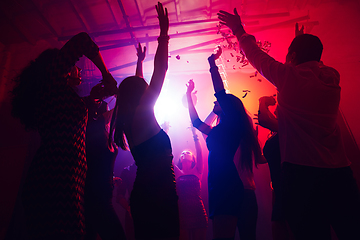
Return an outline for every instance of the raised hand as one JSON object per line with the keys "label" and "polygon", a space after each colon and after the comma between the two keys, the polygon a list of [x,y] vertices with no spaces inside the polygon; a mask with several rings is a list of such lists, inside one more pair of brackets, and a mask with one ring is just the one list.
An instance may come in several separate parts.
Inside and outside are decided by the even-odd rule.
{"label": "raised hand", "polygon": [[186,84],[187,88],[187,93],[192,93],[193,89],[194,91],[195,85],[192,79],[191,78],[188,82],[188,84]]}
{"label": "raised hand", "polygon": [[299,30],[299,26],[297,22],[295,25],[295,37],[300,35],[304,34],[304,25],[302,25],[302,26]]}
{"label": "raised hand", "polygon": [[222,49],[219,45],[217,48],[217,50],[215,54],[213,54],[214,58],[214,60],[218,59],[221,55],[222,53]]}
{"label": "raised hand", "polygon": [[169,23],[168,14],[167,8],[165,8],[165,12],[162,3],[158,2],[158,3],[155,7],[158,14],[159,23],[160,27],[160,36],[167,36],[168,31],[169,27]]}
{"label": "raised hand", "polygon": [[211,55],[208,59],[208,61],[210,65],[210,67],[214,67],[216,64],[215,65],[215,60],[219,58],[222,53],[222,48],[219,46],[218,45],[216,53]]}
{"label": "raised hand", "polygon": [[141,62],[145,59],[146,53],[146,46],[144,46],[143,51],[141,45],[142,44],[138,43],[137,51],[138,61],[142,61]]}
{"label": "raised hand", "polygon": [[259,101],[260,104],[264,104],[266,106],[274,106],[276,103],[275,97],[273,96],[264,96],[260,98]]}
{"label": "raised hand", "polygon": [[234,35],[238,30],[243,30],[241,19],[235,7],[234,9],[234,14],[229,13],[225,11],[221,10],[217,14],[221,24],[225,25],[231,29]]}
{"label": "raised hand", "polygon": [[104,86],[104,90],[106,95],[109,96],[113,95],[117,93],[117,83],[116,81],[110,73],[106,73],[108,74],[103,74],[101,82]]}

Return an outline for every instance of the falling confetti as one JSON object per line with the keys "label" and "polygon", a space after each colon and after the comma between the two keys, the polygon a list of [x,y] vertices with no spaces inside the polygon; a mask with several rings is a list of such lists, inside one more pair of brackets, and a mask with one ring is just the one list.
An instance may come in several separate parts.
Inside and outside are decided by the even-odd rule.
{"label": "falling confetti", "polygon": [[178,60],[180,60],[180,55],[177,55],[176,58]]}
{"label": "falling confetti", "polygon": [[250,78],[252,78],[257,76],[258,71],[255,71],[254,75],[251,75]]}
{"label": "falling confetti", "polygon": [[243,90],[244,94],[245,93],[242,97],[243,98],[245,98],[249,92],[252,92],[249,90]]}
{"label": "falling confetti", "polygon": [[[239,49],[239,45],[236,39],[230,31],[222,29],[222,25],[220,24],[216,24],[217,30],[217,34],[220,34],[222,37],[222,42],[225,42],[223,43],[219,42],[218,44],[221,44],[223,49],[225,49],[234,50],[237,54],[240,53],[240,55],[236,55],[236,62],[242,64],[241,67],[244,67],[250,64],[246,57],[244,53]],[[267,53],[269,52],[271,47],[271,43],[267,41],[257,41],[257,44],[261,50]],[[235,57],[233,53],[230,53],[231,57]],[[251,76],[256,78],[257,74],[256,72],[255,76]],[[228,63],[231,60],[227,60]],[[241,69],[240,66],[239,69]]]}

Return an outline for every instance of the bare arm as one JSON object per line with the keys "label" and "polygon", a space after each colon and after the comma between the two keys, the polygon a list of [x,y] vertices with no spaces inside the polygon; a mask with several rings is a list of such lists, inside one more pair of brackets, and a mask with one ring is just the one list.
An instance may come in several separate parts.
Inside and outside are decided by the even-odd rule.
{"label": "bare arm", "polygon": [[242,25],[241,19],[235,8],[234,8],[234,14],[229,13],[224,11],[221,11],[217,14],[221,24],[228,26],[233,32],[233,33],[237,38],[241,49],[245,54],[252,66],[258,70],[260,74],[277,87],[280,92],[282,87],[284,80],[280,77],[290,73],[293,71],[293,67],[288,64],[284,64],[277,61],[271,57],[266,53],[259,48],[257,43],[255,37],[247,34],[246,33]]}
{"label": "bare arm", "polygon": [[[200,121],[198,114],[193,103],[191,95],[193,90],[194,90],[194,84],[193,80],[189,80],[188,84],[187,85],[187,90],[186,94],[187,98],[189,113],[192,124],[201,132],[207,135],[208,135],[211,129],[212,128],[208,125]],[[198,121],[198,125],[197,123]]]}
{"label": "bare arm", "polygon": [[203,159],[201,146],[200,142],[198,138],[198,136],[194,127],[191,127],[191,129],[193,134],[194,144],[195,142],[196,157],[197,161],[196,166],[198,173],[201,174],[203,173],[203,167],[204,169],[203,163]]}
{"label": "bare arm", "polygon": [[222,50],[219,46],[216,54],[212,54],[208,59],[209,65],[210,65],[210,69],[213,85],[215,93],[216,93],[224,89],[224,85],[221,77],[217,67],[215,63],[215,60],[219,58],[222,52]]}
{"label": "bare arm", "polygon": [[155,55],[154,62],[154,71],[148,88],[144,94],[141,101],[144,105],[150,104],[148,105],[154,106],[159,95],[161,91],[165,77],[168,67],[168,47],[169,35],[168,37],[169,22],[167,9],[165,7],[165,10],[160,2],[157,3],[159,4],[155,6],[158,14],[159,23],[160,27],[160,35],[158,39],[158,47]]}
{"label": "bare arm", "polygon": [[264,96],[266,97],[261,97],[259,100],[259,104],[258,119],[259,125],[270,130],[274,132],[277,132],[278,130],[278,121],[274,115],[272,114],[268,108],[269,106],[277,104],[276,103],[276,101],[274,97],[270,96]]}
{"label": "bare arm", "polygon": [[144,46],[143,51],[141,45],[139,42],[137,50],[137,55],[138,57],[136,71],[135,76],[137,76],[143,78],[143,62],[145,58],[146,54],[146,46]]}

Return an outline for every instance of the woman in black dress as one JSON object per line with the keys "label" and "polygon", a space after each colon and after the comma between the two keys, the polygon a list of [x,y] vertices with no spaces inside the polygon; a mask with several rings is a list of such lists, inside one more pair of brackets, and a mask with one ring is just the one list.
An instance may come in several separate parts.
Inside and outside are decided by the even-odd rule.
{"label": "woman in black dress", "polygon": [[172,163],[173,158],[170,140],[168,136],[159,126],[154,115],[154,106],[162,88],[168,66],[168,44],[169,38],[168,33],[169,23],[167,9],[164,9],[162,5],[159,1],[156,7],[160,28],[160,35],[158,39],[158,46],[154,60],[154,70],[149,86],[142,77],[135,76],[129,77],[123,80],[119,87],[118,97],[111,124],[111,129],[115,129],[114,136],[114,142],[123,149],[127,149],[127,144],[130,149],[137,166],[137,172],[132,192],[130,198],[130,210],[134,221],[135,239],[178,239],[179,235],[179,226],[178,207],[174,173]]}
{"label": "woman in black dress", "polygon": [[220,119],[219,123],[214,127],[209,126],[200,120],[191,99],[191,93],[194,88],[194,83],[191,79],[188,84],[187,97],[189,105],[189,112],[192,123],[198,130],[207,135],[206,141],[209,152],[208,163],[209,171],[208,180],[209,202],[209,216],[213,222],[213,233],[214,239],[233,239],[234,237],[238,218],[240,212],[244,189],[242,181],[241,181],[234,162],[234,156],[239,146],[241,151],[240,158],[240,164],[246,168],[252,169],[253,161],[253,157],[258,158],[261,156],[260,149],[248,116],[240,99],[233,95],[225,92],[224,85],[214,60],[221,56],[221,48],[219,48],[216,54],[212,54],[208,59],[210,65],[210,69],[216,100],[213,111]]}

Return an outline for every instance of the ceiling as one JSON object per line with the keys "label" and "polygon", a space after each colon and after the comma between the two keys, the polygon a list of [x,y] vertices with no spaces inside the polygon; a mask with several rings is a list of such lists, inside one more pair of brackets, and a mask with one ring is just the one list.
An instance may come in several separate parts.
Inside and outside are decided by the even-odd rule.
{"label": "ceiling", "polygon": [[[128,74],[135,66],[136,58],[134,46],[139,42],[149,47],[147,61],[151,61],[156,48],[156,41],[159,31],[155,8],[156,0],[6,0],[0,2],[0,31],[7,34],[0,34],[0,42],[4,45],[27,43],[34,47],[39,41],[46,41],[48,46],[57,47],[62,46],[71,36],[83,31],[88,32],[101,49],[110,70],[116,75]],[[195,57],[202,53],[210,54],[216,44],[220,44],[225,38],[219,33],[218,22],[216,14],[220,9],[230,11],[236,6],[247,29],[252,33],[281,28],[293,28],[295,22],[299,22],[306,26],[309,33],[314,26],[319,25],[319,21],[311,19],[309,10],[330,2],[345,2],[340,0],[169,0],[162,3],[169,11],[171,40],[170,47],[170,56],[174,57],[192,53],[186,58],[187,68],[191,65],[189,71],[198,71],[205,68],[202,64],[195,64],[199,67],[187,63],[199,63]],[[85,76],[93,77],[94,72],[91,68]],[[221,31],[227,31],[224,26]]]}
{"label": "ceiling", "polygon": [[[81,31],[86,31],[96,38],[102,36],[112,36],[117,39],[132,41],[137,38],[144,37],[147,32],[155,28],[157,24],[156,13],[154,6],[157,0],[6,0],[0,2],[1,28],[6,34],[1,34],[0,41],[4,44],[18,43],[24,41],[34,44],[37,40],[54,38],[62,41]],[[243,20],[252,26],[264,27],[268,19],[284,16],[290,16],[290,11],[304,9],[310,6],[315,7],[330,0],[204,0],[170,0],[162,3],[168,8],[171,25],[177,27],[197,25],[197,29],[205,31],[205,27],[216,20],[216,14],[219,9],[232,10],[235,6],[240,10]],[[100,45],[110,45],[110,42],[102,41]]]}

